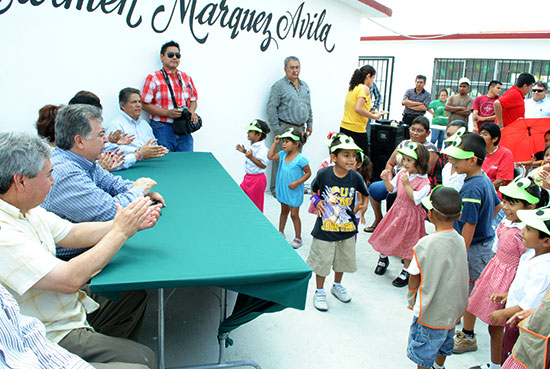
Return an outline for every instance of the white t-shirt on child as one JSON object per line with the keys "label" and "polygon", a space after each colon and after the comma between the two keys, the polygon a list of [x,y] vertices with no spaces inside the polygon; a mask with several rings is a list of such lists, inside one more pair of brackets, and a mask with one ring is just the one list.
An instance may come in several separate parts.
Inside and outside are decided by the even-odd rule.
{"label": "white t-shirt on child", "polygon": [[510,287],[506,304],[506,308],[513,307],[518,305],[524,310],[535,308],[539,305],[550,283],[550,254],[545,254],[534,257],[535,250],[529,249],[521,256],[515,278]]}

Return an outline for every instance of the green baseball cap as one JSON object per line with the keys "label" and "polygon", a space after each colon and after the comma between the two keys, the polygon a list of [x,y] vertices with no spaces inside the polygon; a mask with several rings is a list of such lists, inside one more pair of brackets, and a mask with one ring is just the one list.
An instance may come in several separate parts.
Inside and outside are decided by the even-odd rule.
{"label": "green baseball cap", "polygon": [[279,135],[279,139],[288,138],[294,141],[300,141],[300,137],[292,133],[293,129],[291,128],[284,132],[283,134]]}
{"label": "green baseball cap", "polygon": [[[353,150],[357,152],[362,152],[363,150],[358,146],[357,146],[352,138],[344,134],[339,134],[331,140],[330,152],[332,153],[338,149],[343,150]],[[341,141],[337,144],[333,144],[335,140]]]}
{"label": "green baseball cap", "polygon": [[506,186],[502,186],[498,189],[501,193],[511,198],[524,200],[531,204],[536,204],[539,202],[539,198],[527,192],[526,189],[532,183],[530,179],[525,177],[518,176]]}
{"label": "green baseball cap", "polygon": [[518,210],[516,214],[520,220],[530,227],[538,230],[549,235],[550,235],[550,230],[545,222],[550,221],[550,208],[546,207],[532,210]]}
{"label": "green baseball cap", "polygon": [[418,147],[418,143],[416,142],[410,142],[410,143],[406,145],[402,148],[398,148],[397,151],[398,152],[402,154],[413,158],[418,161],[418,155],[416,151]]}
{"label": "green baseball cap", "polygon": [[260,124],[258,120],[253,120],[252,122],[245,126],[244,127],[245,130],[250,131],[256,131],[262,133],[264,133],[260,126]]}
{"label": "green baseball cap", "polygon": [[468,159],[474,157],[475,155],[473,151],[468,151],[464,150],[459,147],[462,143],[462,134],[457,136],[458,132],[450,138],[446,142],[450,145],[443,149],[442,152],[447,155],[456,159]]}

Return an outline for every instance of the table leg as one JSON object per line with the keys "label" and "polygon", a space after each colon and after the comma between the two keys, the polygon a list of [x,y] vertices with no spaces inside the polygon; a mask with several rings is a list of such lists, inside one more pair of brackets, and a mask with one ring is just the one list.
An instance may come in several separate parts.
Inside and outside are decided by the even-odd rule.
{"label": "table leg", "polygon": [[165,357],[164,352],[165,348],[164,343],[165,334],[164,329],[164,289],[160,288],[158,291],[158,344],[157,365],[158,369],[165,369]]}

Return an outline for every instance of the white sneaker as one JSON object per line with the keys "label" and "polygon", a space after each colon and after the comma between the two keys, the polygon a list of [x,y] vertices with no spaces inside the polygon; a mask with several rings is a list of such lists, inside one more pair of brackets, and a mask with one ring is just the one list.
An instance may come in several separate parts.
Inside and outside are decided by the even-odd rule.
{"label": "white sneaker", "polygon": [[331,287],[331,292],[336,298],[342,302],[346,303],[352,300],[348,293],[345,287],[341,286],[342,285],[338,286],[333,285],[332,289]]}
{"label": "white sneaker", "polygon": [[328,311],[328,306],[326,293],[318,294],[320,293],[315,292],[314,297],[314,306],[317,310],[322,311]]}

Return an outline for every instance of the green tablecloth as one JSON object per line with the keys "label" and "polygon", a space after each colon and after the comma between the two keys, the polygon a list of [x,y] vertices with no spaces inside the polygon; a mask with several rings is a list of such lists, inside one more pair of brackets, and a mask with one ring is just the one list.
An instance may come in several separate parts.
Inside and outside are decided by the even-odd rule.
{"label": "green tablecloth", "polygon": [[265,312],[281,310],[287,307],[304,309],[308,282],[311,275],[311,270],[249,199],[218,162],[211,153],[170,153],[161,158],[139,163],[134,167],[119,174],[125,178],[134,180],[140,177],[151,177],[159,184],[153,189],[163,195],[167,204],[155,228],[139,232],[129,240],[99,275],[93,278],[90,287],[94,293],[105,295],[127,290],[193,286],[218,286],[247,295],[239,298],[233,314],[220,328],[223,334]]}

